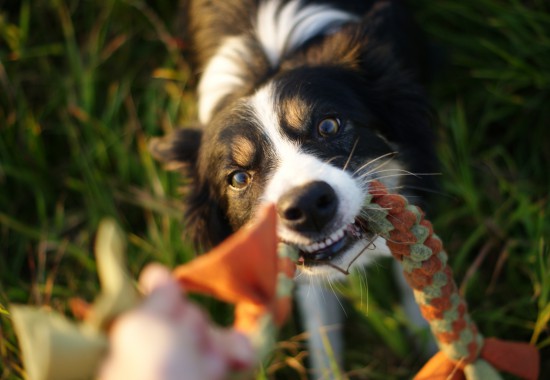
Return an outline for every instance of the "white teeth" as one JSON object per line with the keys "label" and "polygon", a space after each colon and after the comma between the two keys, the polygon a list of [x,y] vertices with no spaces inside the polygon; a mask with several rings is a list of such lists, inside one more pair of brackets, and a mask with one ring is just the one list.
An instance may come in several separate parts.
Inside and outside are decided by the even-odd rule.
{"label": "white teeth", "polygon": [[355,238],[360,238],[363,234],[361,229],[355,222],[355,218],[351,222],[325,239],[321,241],[316,242],[309,245],[298,245],[299,249],[306,253],[312,253],[326,248],[334,244],[342,239],[346,234]]}
{"label": "white teeth", "polygon": [[319,242],[316,242],[310,245],[304,245],[300,246],[300,250],[310,253],[323,249],[333,244],[343,238],[347,229],[349,229],[349,226],[347,226],[337,231],[330,236],[324,240]]}
{"label": "white teeth", "polygon": [[327,244],[331,244],[336,241],[343,237],[345,232],[346,227],[345,227],[331,235],[330,237],[326,239],[327,243]]}

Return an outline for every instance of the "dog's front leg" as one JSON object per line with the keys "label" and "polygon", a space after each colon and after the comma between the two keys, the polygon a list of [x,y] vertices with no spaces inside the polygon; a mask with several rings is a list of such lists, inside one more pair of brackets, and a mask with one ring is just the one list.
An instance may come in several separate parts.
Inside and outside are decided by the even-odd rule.
{"label": "dog's front leg", "polygon": [[343,310],[337,295],[322,284],[313,282],[312,283],[298,282],[297,287],[297,302],[303,325],[308,334],[308,343],[309,359],[313,379],[339,379],[342,365],[343,336],[342,332]]}

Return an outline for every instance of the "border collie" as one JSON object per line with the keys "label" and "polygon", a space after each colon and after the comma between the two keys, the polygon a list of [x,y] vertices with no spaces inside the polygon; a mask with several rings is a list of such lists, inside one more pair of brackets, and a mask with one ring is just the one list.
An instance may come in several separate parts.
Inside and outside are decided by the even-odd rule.
{"label": "border collie", "polygon": [[[435,164],[431,130],[432,119],[428,104],[418,82],[423,78],[422,51],[412,24],[398,1],[225,0],[186,0],[185,5],[189,38],[194,51],[193,60],[198,73],[198,125],[180,129],[161,139],[154,139],[151,144],[152,155],[163,161],[178,164],[192,181],[187,196],[186,226],[194,242],[203,249],[218,243],[250,220],[260,205],[269,202],[276,204],[279,221],[278,233],[281,240],[298,248],[300,253],[299,301],[304,320],[311,333],[314,367],[323,367],[322,338],[316,331],[324,325],[339,321],[333,299],[316,291],[315,278],[332,280],[348,273],[351,267],[366,265],[375,256],[386,251],[384,241],[372,242],[373,237],[361,222],[363,203],[371,181],[377,178],[391,189],[400,189],[407,195],[415,195],[418,188],[431,188],[431,180],[406,174],[433,172]],[[339,340],[333,337],[334,351],[338,351]]]}

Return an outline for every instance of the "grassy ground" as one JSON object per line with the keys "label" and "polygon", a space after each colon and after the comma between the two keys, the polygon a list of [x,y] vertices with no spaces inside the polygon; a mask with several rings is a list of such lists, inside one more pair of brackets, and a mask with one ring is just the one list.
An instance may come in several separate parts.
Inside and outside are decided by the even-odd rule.
{"label": "grassy ground", "polygon": [[[0,357],[0,379],[19,379],[24,376],[7,306],[11,302],[35,304],[66,312],[68,298],[77,295],[90,300],[98,289],[92,252],[93,238],[100,218],[113,215],[128,233],[130,269],[135,275],[146,262],[156,260],[172,266],[193,257],[190,248],[179,238],[184,227],[180,219],[182,205],[177,195],[178,177],[161,169],[151,158],[146,147],[148,137],[167,132],[194,116],[191,76],[184,58],[185,44],[176,39],[175,1],[108,0],[100,2],[72,0],[0,0]],[[550,249],[550,203],[550,6],[546,1],[484,0],[467,2],[416,0],[413,9],[420,24],[438,47],[441,62],[434,85],[429,89],[440,120],[441,192],[434,197],[436,229],[446,243],[457,280],[468,299],[473,316],[485,335],[531,342],[541,348],[544,378],[550,378]],[[395,297],[388,297],[387,289],[393,287],[388,275],[389,262],[368,270],[368,285],[356,278],[342,290],[348,297],[346,368],[352,378],[408,378],[423,362],[404,331],[407,321]],[[272,365],[267,370],[268,377],[303,378],[303,339],[290,323]],[[227,310],[209,304],[221,321],[228,318]]]}

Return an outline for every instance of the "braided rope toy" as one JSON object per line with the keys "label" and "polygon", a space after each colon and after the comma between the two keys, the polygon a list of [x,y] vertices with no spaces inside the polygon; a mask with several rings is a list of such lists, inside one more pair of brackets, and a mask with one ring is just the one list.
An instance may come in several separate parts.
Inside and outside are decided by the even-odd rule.
{"label": "braided rope toy", "polygon": [[[468,314],[466,303],[458,293],[441,241],[434,233],[432,226],[418,207],[409,204],[403,196],[389,193],[381,183],[375,181],[370,184],[369,196],[365,203],[365,220],[368,230],[385,238],[392,255],[402,264],[407,281],[412,288],[423,315],[429,322],[441,350],[416,375],[415,380],[449,379],[488,380],[501,379],[497,369],[531,380],[538,379],[539,354],[535,347],[524,343],[506,342],[492,338],[484,339]],[[210,295],[235,304],[235,328],[247,334],[256,350],[260,361],[267,357],[275,344],[277,330],[289,315],[297,254],[293,248],[277,242],[275,208],[271,205],[261,212],[254,224],[237,232],[209,253],[175,269],[173,275],[187,291]],[[24,363],[30,380],[63,380],[85,375],[86,371],[93,377],[94,371],[100,364],[107,346],[107,327],[118,315],[134,306],[136,302],[131,280],[125,270],[123,237],[113,222],[101,226],[96,245],[98,268],[103,287],[102,293],[92,307],[91,317],[78,326],[60,315],[26,306],[10,306],[16,331],[20,340]],[[234,373],[231,378],[249,378],[251,373]],[[121,300],[128,298],[129,292],[131,301],[121,304]],[[74,362],[68,366],[67,353]]]}
{"label": "braided rope toy", "polygon": [[537,379],[539,368],[539,354],[535,347],[528,344],[515,342],[505,342],[494,338],[484,339],[469,316],[466,303],[459,294],[441,241],[434,233],[432,225],[425,217],[421,209],[408,203],[402,195],[390,194],[380,182],[375,181],[370,184],[370,194],[371,198],[367,200],[368,206],[366,211],[369,229],[385,238],[391,253],[402,265],[405,277],[413,292],[422,314],[429,323],[441,351],[432,358],[417,375],[414,379],[459,379],[465,377],[470,380],[479,379],[501,379],[495,368],[510,373],[525,379]]}

